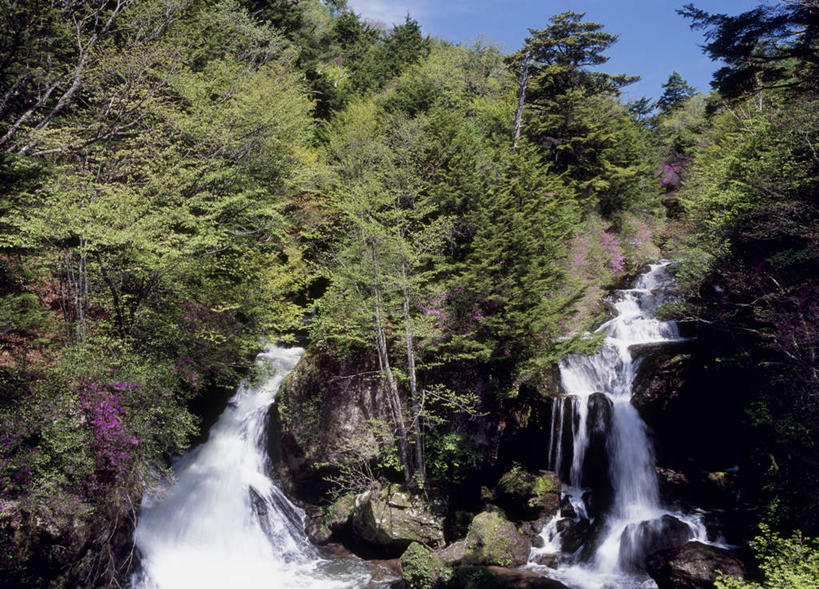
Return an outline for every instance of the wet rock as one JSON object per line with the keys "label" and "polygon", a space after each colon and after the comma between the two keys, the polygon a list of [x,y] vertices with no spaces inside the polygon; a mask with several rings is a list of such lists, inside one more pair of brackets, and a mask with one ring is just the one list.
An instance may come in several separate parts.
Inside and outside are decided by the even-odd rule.
{"label": "wet rock", "polygon": [[368,561],[372,569],[372,576],[368,587],[376,588],[383,587],[387,583],[394,583],[401,580],[402,574],[401,559],[390,559],[388,560],[374,560]]}
{"label": "wet rock", "polygon": [[500,514],[495,511],[487,511],[477,515],[472,521],[466,538],[465,561],[470,563],[477,564],[508,566],[520,566],[526,563],[531,547],[531,541]]}
{"label": "wet rock", "polygon": [[370,543],[382,546],[404,549],[413,541],[429,546],[437,546],[443,544],[443,518],[430,512],[424,503],[405,492],[385,489],[374,491],[369,491],[356,497],[351,519],[353,532],[360,538]]}
{"label": "wet rock", "polygon": [[446,589],[511,589],[515,588],[526,589],[568,589],[565,585],[555,580],[547,578],[528,570],[512,570],[495,566],[464,566],[456,570],[451,581],[446,585]]}
{"label": "wet rock", "polygon": [[560,534],[561,550],[566,553],[574,553],[585,543],[591,529],[591,523],[586,519],[579,519],[575,520],[567,519],[562,519],[557,522],[557,529]]}
{"label": "wet rock", "polygon": [[620,539],[619,563],[622,568],[633,570],[644,570],[646,565],[646,557],[655,552],[682,546],[694,536],[693,532],[687,524],[669,514],[657,519],[644,521],[638,524],[631,524],[625,528]]}
{"label": "wet rock", "polygon": [[584,457],[582,473],[582,486],[599,490],[610,490],[608,453],[606,447],[606,442],[611,426],[612,402],[604,393],[594,393],[588,397],[588,411],[586,425],[586,432],[588,440],[588,445]]}
{"label": "wet rock", "polygon": [[316,517],[308,518],[305,527],[305,532],[312,543],[321,546],[326,544],[331,540],[333,533],[331,529],[325,525],[323,520],[320,516]]}
{"label": "wet rock", "polygon": [[439,555],[431,551],[417,542],[412,542],[401,556],[402,579],[413,589],[428,589],[448,580],[451,575],[451,570]]}
{"label": "wet rock", "polygon": [[529,472],[519,465],[515,465],[512,469],[503,475],[499,480],[497,497],[500,504],[511,517],[516,520],[533,520],[541,518],[549,518],[558,512],[560,501],[560,481],[555,473],[548,471]]}
{"label": "wet rock", "polygon": [[496,578],[506,582],[510,586],[514,588],[537,589],[567,589],[565,585],[555,580],[546,578],[531,571],[521,570],[512,570],[495,566],[490,566],[486,569],[496,577]]}
{"label": "wet rock", "polygon": [[658,551],[648,557],[646,564],[647,571],[661,589],[698,589],[713,586],[718,571],[741,580],[744,576],[744,567],[741,561],[728,551],[714,546],[692,541],[680,547]]}
{"label": "wet rock", "polygon": [[577,512],[575,508],[571,502],[570,497],[567,495],[562,497],[560,504],[560,513],[561,517],[566,518],[573,519],[578,516]]}
{"label": "wet rock", "polygon": [[534,556],[530,562],[542,566],[546,566],[550,568],[557,568],[558,558],[558,554],[547,553],[539,554]]}

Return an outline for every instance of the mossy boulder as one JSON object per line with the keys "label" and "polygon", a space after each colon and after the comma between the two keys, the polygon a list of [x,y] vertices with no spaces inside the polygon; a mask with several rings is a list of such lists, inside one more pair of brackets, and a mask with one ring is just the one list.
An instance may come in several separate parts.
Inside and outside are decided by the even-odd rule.
{"label": "mossy boulder", "polygon": [[502,515],[496,511],[487,511],[477,515],[472,522],[466,537],[465,562],[476,564],[507,566],[520,566],[526,563],[531,549],[531,543],[528,537],[523,534],[509,521]]}
{"label": "mossy boulder", "polygon": [[452,571],[440,556],[417,542],[412,542],[401,556],[402,578],[410,589],[431,589],[446,581],[451,577]]}
{"label": "mossy boulder", "polygon": [[355,495],[350,493],[342,496],[333,503],[324,509],[323,520],[324,525],[333,531],[337,532],[345,528],[350,524],[355,506]]}
{"label": "mossy boulder", "polygon": [[561,484],[556,474],[550,471],[529,472],[520,465],[516,465],[501,477],[498,483],[498,501],[512,518],[518,520],[533,520],[541,518],[548,518],[557,513],[560,505]]}
{"label": "mossy boulder", "polygon": [[367,542],[384,547],[402,551],[413,541],[429,546],[439,546],[444,544],[443,518],[433,513],[420,498],[412,496],[405,491],[388,488],[370,491],[356,496],[351,518],[352,528],[356,535]]}

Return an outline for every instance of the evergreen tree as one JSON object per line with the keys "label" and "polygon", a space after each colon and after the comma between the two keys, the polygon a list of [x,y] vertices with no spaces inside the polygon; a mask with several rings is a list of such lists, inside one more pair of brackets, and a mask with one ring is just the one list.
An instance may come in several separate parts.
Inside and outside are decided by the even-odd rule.
{"label": "evergreen tree", "polygon": [[666,114],[680,107],[683,103],[694,95],[696,90],[687,83],[678,72],[673,72],[669,77],[668,81],[662,85],[663,93],[655,105],[660,111],[661,114]]}
{"label": "evergreen tree", "polygon": [[734,99],[758,88],[782,87],[817,90],[819,82],[819,7],[814,0],[789,0],[771,5],[765,4],[735,16],[718,13],[709,13],[689,4],[676,12],[691,20],[691,29],[704,29],[706,39],[705,52],[713,60],[723,60],[727,64],[716,72],[711,85],[725,97]]}

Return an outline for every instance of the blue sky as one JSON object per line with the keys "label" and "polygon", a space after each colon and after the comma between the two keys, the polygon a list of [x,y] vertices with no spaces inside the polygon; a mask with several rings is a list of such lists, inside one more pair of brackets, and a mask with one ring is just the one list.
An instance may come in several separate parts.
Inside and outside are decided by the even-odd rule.
{"label": "blue sky", "polygon": [[661,93],[661,86],[673,71],[678,71],[693,87],[708,92],[712,72],[719,66],[701,53],[702,33],[690,31],[688,22],[674,11],[690,1],[705,11],[736,14],[758,6],[763,0],[450,0],[348,0],[349,7],[367,19],[388,24],[401,23],[408,12],[420,23],[427,34],[455,42],[469,43],[484,35],[510,53],[520,48],[529,28],[544,28],[550,16],[569,10],[586,13],[586,20],[602,23],[606,32],[619,35],[619,40],[607,53],[611,58],[602,71],[642,76],[642,80],[624,89],[625,97],[636,98],[647,96],[655,100]]}

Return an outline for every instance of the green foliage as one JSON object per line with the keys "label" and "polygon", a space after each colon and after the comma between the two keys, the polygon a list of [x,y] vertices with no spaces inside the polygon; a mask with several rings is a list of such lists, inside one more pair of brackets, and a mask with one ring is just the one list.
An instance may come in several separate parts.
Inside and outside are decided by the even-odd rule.
{"label": "green foliage", "polygon": [[718,13],[712,14],[688,4],[676,12],[691,20],[691,29],[704,29],[706,39],[705,52],[713,60],[723,60],[726,64],[715,73],[712,85],[726,98],[740,98],[760,88],[781,87],[815,91],[817,78],[817,22],[814,3],[809,0],[794,0],[774,5],[764,4],[735,16]]}
{"label": "green foliage", "polygon": [[667,114],[679,108],[696,93],[695,89],[686,82],[679,73],[673,72],[669,77],[668,81],[662,85],[663,93],[655,105],[663,115]]}
{"label": "green foliage", "polygon": [[726,576],[720,577],[715,584],[718,589],[801,589],[819,586],[819,540],[805,537],[798,531],[788,538],[783,537],[765,524],[761,524],[759,534],[751,542],[763,579],[761,583],[740,580]]}
{"label": "green foliage", "polygon": [[594,210],[608,218],[612,218],[620,211],[643,203],[651,197],[649,152],[651,148],[647,128],[633,117],[627,108],[614,100],[619,88],[638,79],[632,76],[607,74],[588,69],[604,63],[609,59],[603,53],[618,37],[602,31],[602,24],[582,21],[584,14],[567,12],[550,18],[551,24],[542,30],[529,29],[533,36],[526,39],[524,47],[512,57],[513,67],[520,69],[525,58],[531,60],[530,77],[526,95],[528,120],[525,126],[527,136],[543,148],[543,162],[567,178],[584,213]]}

